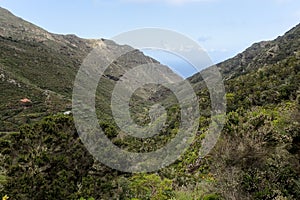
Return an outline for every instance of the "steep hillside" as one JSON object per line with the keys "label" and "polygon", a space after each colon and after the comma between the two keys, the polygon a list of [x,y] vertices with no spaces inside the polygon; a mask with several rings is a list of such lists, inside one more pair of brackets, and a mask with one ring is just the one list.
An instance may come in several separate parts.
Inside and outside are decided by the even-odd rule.
{"label": "steep hillside", "polygon": [[[124,48],[128,48],[133,50],[127,54],[121,57],[107,70],[106,75],[99,86],[97,98],[102,100],[97,102],[100,114],[109,116],[110,112],[106,110],[109,106],[109,96],[103,92],[113,88],[114,83],[123,74],[125,70],[141,64],[156,62],[154,59],[144,56],[142,53],[127,46],[120,46],[109,40],[93,40],[81,39],[74,35],[62,35],[52,34],[38,27],[15,16],[5,9],[0,8],[0,45],[1,49],[0,54],[0,95],[1,99],[0,112],[1,123],[0,127],[0,131],[10,131],[18,129],[18,125],[39,119],[43,116],[59,112],[63,112],[70,109],[73,84],[77,72],[84,59],[94,47],[99,46],[103,47],[103,52],[109,55],[117,52]],[[26,104],[19,102],[26,97],[32,102]]]}
{"label": "steep hillside", "polygon": [[[299,199],[300,164],[299,159],[300,107],[300,25],[298,25],[285,34],[272,41],[266,41],[255,44],[235,57],[217,65],[224,77],[227,101],[227,121],[224,127],[221,138],[210,156],[211,161],[210,170],[215,180],[215,191],[226,199]],[[197,89],[201,98],[208,98],[206,89],[199,73],[189,79]],[[199,167],[195,158],[195,163],[192,169]]]}
{"label": "steep hillside", "polygon": [[[252,70],[257,70],[257,69],[270,64],[274,64],[288,57],[294,56],[295,58],[299,58],[300,55],[299,50],[300,41],[299,37],[300,31],[300,25],[294,26],[294,28],[287,32],[282,36],[280,36],[274,40],[270,41],[264,41],[253,44],[251,47],[247,48],[244,52],[240,53],[234,57],[227,60],[216,65],[222,73],[225,80],[231,79],[242,74],[245,74]],[[201,79],[200,74],[196,74],[189,78],[192,82],[196,82]]]}

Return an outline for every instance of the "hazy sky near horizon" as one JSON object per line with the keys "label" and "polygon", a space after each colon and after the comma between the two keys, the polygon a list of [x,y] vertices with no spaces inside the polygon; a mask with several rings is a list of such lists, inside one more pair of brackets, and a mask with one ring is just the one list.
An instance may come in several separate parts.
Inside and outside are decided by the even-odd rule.
{"label": "hazy sky near horizon", "polygon": [[51,32],[63,34],[75,34],[84,38],[110,38],[123,32],[139,28],[150,27],[154,27],[170,29],[186,35],[196,41],[208,52],[214,63],[219,62],[233,56],[242,51],[253,43],[263,40],[268,40],[273,39],[289,30],[300,22],[300,0],[180,0],[28,0],[24,1],[16,0],[0,0],[0,6],[9,10],[16,15],[41,27]]}

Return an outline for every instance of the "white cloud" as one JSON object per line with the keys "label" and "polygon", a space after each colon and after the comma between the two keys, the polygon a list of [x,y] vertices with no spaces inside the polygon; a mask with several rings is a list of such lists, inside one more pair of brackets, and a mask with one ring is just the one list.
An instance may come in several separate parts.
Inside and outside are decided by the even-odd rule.
{"label": "white cloud", "polygon": [[151,3],[156,2],[154,3],[161,2],[173,5],[181,5],[190,3],[201,2],[212,2],[217,0],[122,0],[128,2],[145,3]]}

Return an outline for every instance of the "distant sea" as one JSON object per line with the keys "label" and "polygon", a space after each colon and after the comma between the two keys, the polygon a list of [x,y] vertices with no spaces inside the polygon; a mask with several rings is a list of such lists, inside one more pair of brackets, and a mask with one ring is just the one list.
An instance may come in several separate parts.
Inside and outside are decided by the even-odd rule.
{"label": "distant sea", "polygon": [[174,72],[183,78],[187,78],[193,75],[198,72],[199,72],[199,70],[190,64],[190,63],[176,55],[166,52],[158,50],[143,50],[143,52],[144,54],[153,58],[160,62],[162,65],[166,65],[167,66]]}

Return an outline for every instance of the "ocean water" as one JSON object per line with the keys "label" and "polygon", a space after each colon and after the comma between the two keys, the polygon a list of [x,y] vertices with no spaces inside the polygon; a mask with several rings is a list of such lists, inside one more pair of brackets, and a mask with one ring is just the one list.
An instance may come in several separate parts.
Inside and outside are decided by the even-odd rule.
{"label": "ocean water", "polygon": [[144,54],[153,58],[160,62],[162,65],[166,65],[167,66],[174,72],[183,78],[186,78],[191,76],[198,72],[199,72],[199,70],[187,61],[180,57],[174,54],[171,54],[171,53],[159,50],[143,50],[143,52]]}

